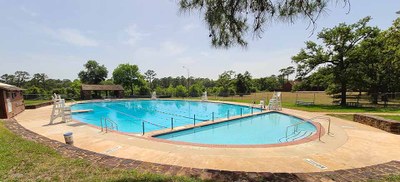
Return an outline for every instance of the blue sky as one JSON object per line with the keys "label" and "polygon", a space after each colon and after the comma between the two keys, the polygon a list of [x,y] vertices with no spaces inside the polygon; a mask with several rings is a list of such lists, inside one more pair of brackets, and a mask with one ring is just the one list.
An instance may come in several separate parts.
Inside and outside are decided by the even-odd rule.
{"label": "blue sky", "polygon": [[175,0],[129,0],[109,1],[91,0],[71,1],[51,0],[20,0],[16,1],[0,0],[0,75],[13,73],[17,70],[24,70],[32,73],[46,73],[52,78],[61,78],[75,79],[87,60],[95,60],[104,65],[108,68],[110,78],[113,69],[119,64],[124,63],[137,64],[142,73],[149,69],[155,70],[157,77],[187,75],[186,71],[183,66],[188,67],[191,76],[217,78],[219,74],[226,70],[234,70],[238,72],[248,71],[255,77],[262,77],[278,73],[278,69],[292,65],[290,57],[297,53],[307,40],[316,40],[316,34],[324,27],[332,27],[341,22],[353,23],[366,16],[370,16],[374,19],[369,24],[384,29],[390,26],[393,20],[400,16],[394,12],[400,10],[400,3],[395,0],[378,1],[374,0],[351,0],[351,7],[350,14],[345,14],[349,9],[332,3],[326,13],[318,20],[315,34],[311,36],[306,21],[299,21],[295,24],[281,23],[274,23],[266,27],[262,39],[254,40],[250,38],[248,48],[244,49],[239,47],[224,50],[211,47],[207,29],[201,15],[195,13],[190,15],[180,14]]}

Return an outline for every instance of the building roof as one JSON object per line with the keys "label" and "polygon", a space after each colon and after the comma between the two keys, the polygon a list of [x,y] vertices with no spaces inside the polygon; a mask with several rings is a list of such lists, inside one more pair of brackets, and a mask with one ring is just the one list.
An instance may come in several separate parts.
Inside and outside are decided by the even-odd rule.
{"label": "building roof", "polygon": [[3,83],[0,82],[0,89],[5,90],[16,91],[20,91],[24,90],[24,89],[11,85]]}
{"label": "building roof", "polygon": [[85,91],[85,90],[88,91],[122,91],[125,89],[120,85],[94,85],[82,84],[82,85],[81,89]]}

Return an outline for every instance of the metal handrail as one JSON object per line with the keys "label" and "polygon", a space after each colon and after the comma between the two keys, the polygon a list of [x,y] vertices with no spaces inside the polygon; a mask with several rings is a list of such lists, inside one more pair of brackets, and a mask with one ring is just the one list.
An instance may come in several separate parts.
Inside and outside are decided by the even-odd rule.
{"label": "metal handrail", "polygon": [[[107,133],[109,128],[107,125],[107,121],[110,125],[110,129],[114,129],[118,131],[118,127],[117,123],[116,123],[112,120],[111,119],[106,117],[102,117],[101,120],[101,131],[104,131],[104,128],[106,133]],[[103,126],[103,122],[104,120],[104,124]]]}
{"label": "metal handrail", "polygon": [[328,121],[328,134],[330,134],[330,131],[331,121],[330,117],[324,116],[318,116],[308,119],[308,121],[312,121],[318,119],[323,119]]}
{"label": "metal handrail", "polygon": [[[288,129],[292,127],[295,127],[293,133],[297,132],[298,130],[298,126],[301,124],[318,119],[323,119],[328,121],[328,135],[330,134],[330,130],[331,122],[330,118],[326,116],[315,116],[317,117],[310,118],[300,122],[290,125],[286,127],[286,139],[288,136]],[[322,124],[320,122],[316,122],[320,125],[319,130],[320,131],[319,134],[319,140],[320,140],[322,132],[321,133],[322,128]]]}
{"label": "metal handrail", "polygon": [[[305,120],[300,122],[287,126],[286,129],[286,139],[288,136],[288,129],[291,127],[298,126],[299,125],[307,122],[309,121]],[[299,127],[296,127],[294,130],[294,132],[296,132],[298,128]]]}

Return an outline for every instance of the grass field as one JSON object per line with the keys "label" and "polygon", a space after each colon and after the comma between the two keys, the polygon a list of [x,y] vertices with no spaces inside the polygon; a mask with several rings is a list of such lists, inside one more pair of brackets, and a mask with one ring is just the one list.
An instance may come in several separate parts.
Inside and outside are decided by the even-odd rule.
{"label": "grass field", "polygon": [[50,148],[34,142],[25,140],[9,131],[9,130],[5,128],[2,121],[0,121],[0,181],[144,181],[197,181],[197,180],[184,177],[173,177],[147,173],[140,173],[133,170],[112,169],[92,164],[85,160],[65,158],[54,150]]}
{"label": "grass field", "polygon": [[375,115],[381,117],[382,117],[386,119],[391,119],[392,120],[399,121],[400,123],[400,115]]}
{"label": "grass field", "polygon": [[[314,97],[314,93],[299,93],[299,94],[291,92],[282,92],[282,106],[288,108],[302,110],[312,112],[351,112],[349,113],[355,112],[359,113],[360,112],[379,112],[400,113],[400,108],[392,107],[385,108],[383,107],[344,107],[332,104],[333,100],[331,96],[323,92],[319,92],[315,93],[315,100]],[[208,96],[208,99],[213,100],[227,101],[247,103],[251,103],[255,102],[258,104],[260,100],[266,100],[266,103],[273,96],[273,92],[263,92],[261,93],[253,93],[250,95],[244,95],[243,97],[237,96],[222,97],[214,96]],[[313,101],[315,102],[315,105],[307,106],[296,105],[296,99],[299,100],[308,102]]]}
{"label": "grass field", "polygon": [[26,106],[39,104],[51,101],[52,100],[24,100],[24,102]]}

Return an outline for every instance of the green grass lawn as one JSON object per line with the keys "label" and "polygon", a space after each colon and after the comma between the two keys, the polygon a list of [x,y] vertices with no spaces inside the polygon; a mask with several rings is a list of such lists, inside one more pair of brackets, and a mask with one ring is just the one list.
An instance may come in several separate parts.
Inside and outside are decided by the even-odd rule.
{"label": "green grass lawn", "polygon": [[396,120],[394,121],[399,121],[400,123],[400,115],[375,115],[386,119]]}
{"label": "green grass lawn", "polygon": [[26,106],[35,105],[47,102],[49,102],[52,100],[24,100],[24,102]]}
{"label": "green grass lawn", "polygon": [[113,169],[99,166],[92,164],[85,160],[79,159],[72,159],[63,157],[54,150],[46,146],[30,141],[23,139],[6,129],[2,121],[0,121],[0,181],[195,181],[197,180],[184,177],[173,177],[147,173],[140,173],[133,170]]}
{"label": "green grass lawn", "polygon": [[305,106],[301,106],[290,103],[283,103],[283,107],[300,110],[312,112],[333,112],[331,113],[338,112],[359,113],[364,113],[368,112],[375,113],[400,113],[400,108],[396,108],[390,107],[392,108],[376,107],[344,107],[336,105],[319,105]]}
{"label": "green grass lawn", "polygon": [[[400,108],[393,108],[376,107],[378,108],[372,107],[344,107],[336,105],[330,105],[320,104],[308,106],[303,106],[294,104],[294,102],[288,102],[282,101],[282,106],[286,108],[301,110],[311,112],[333,112],[331,113],[338,112],[359,113],[369,112],[386,113],[400,113]],[[243,98],[243,99],[232,97],[218,97],[217,99],[215,98],[208,98],[211,100],[229,101],[232,102],[248,103],[250,104],[254,102],[254,99],[247,99]],[[256,100],[256,103],[259,103],[259,100]]]}

